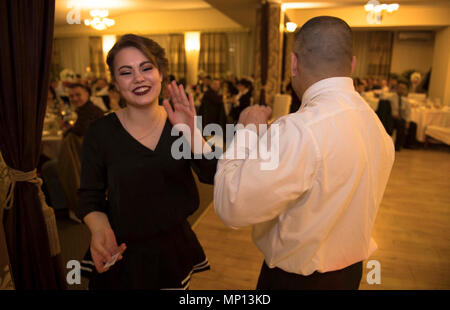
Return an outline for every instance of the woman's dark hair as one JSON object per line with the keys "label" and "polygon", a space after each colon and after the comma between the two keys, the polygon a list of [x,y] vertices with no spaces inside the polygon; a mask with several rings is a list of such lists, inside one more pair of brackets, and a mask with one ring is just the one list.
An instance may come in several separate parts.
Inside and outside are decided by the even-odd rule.
{"label": "woman's dark hair", "polygon": [[126,34],[117,41],[109,52],[107,56],[107,63],[110,71],[111,77],[113,81],[115,80],[114,75],[114,60],[118,52],[124,48],[133,47],[137,49],[145,55],[157,68],[163,79],[161,87],[161,92],[162,94],[167,84],[168,76],[168,61],[165,55],[165,50],[156,42],[148,38],[143,37],[132,34]]}

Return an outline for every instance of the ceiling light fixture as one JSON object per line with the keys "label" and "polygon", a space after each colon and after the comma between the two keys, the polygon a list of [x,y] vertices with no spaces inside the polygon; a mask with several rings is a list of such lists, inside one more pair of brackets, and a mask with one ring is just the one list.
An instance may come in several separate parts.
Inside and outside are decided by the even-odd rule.
{"label": "ceiling light fixture", "polygon": [[107,18],[108,14],[108,10],[104,9],[95,9],[90,11],[90,16],[91,14],[92,19],[85,19],[84,23],[85,23],[86,26],[90,26],[99,31],[104,30],[114,25],[115,21],[112,19]]}
{"label": "ceiling light fixture", "polygon": [[382,4],[377,0],[369,0],[365,6],[364,7],[365,11],[369,12],[368,13],[366,19],[369,24],[381,24],[383,18],[384,12],[392,13],[393,12],[399,9],[399,4],[395,3],[391,4]]}

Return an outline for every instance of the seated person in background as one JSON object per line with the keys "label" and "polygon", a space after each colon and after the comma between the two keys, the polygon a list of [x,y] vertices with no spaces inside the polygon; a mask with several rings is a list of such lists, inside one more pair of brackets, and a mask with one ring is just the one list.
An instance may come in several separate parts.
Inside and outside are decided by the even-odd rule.
{"label": "seated person in background", "polygon": [[370,76],[366,79],[367,81],[366,91],[372,91],[374,86],[374,78]]}
{"label": "seated person in background", "polygon": [[81,161],[81,155],[83,138],[90,124],[94,121],[104,116],[103,111],[92,103],[89,99],[89,89],[81,84],[72,84],[69,88],[69,99],[71,104],[76,107],[77,119],[74,125],[65,132],[57,162],[57,170],[65,196],[66,204],[69,213],[69,217],[75,221],[80,222],[78,218],[74,215],[74,210],[78,202],[77,192],[80,185]]}
{"label": "seated person in background", "polygon": [[397,88],[398,80],[397,76],[394,74],[390,74],[389,82],[388,83],[389,91],[391,92],[395,92]]}
{"label": "seated person in background", "polygon": [[379,79],[380,78],[373,78],[373,81],[372,90],[380,90],[381,88],[381,83]]}
{"label": "seated person in background", "polygon": [[224,130],[225,128],[226,118],[225,111],[221,96],[219,93],[221,86],[219,79],[214,79],[211,83],[206,92],[205,92],[201,101],[201,105],[199,109],[199,115],[202,116],[202,124],[203,128],[209,124],[213,124],[212,123],[221,125]]}
{"label": "seated person in background", "polygon": [[381,82],[381,91],[384,92],[389,92],[389,90],[390,90],[386,79],[382,79]]}
{"label": "seated person in background", "polygon": [[108,95],[108,85],[107,81],[103,78],[99,78],[96,82],[93,87],[93,96],[101,97],[104,96]]}
{"label": "seated person in background", "polygon": [[117,90],[113,84],[110,84],[108,88],[108,92],[109,106],[111,112],[113,112],[125,107],[126,107],[126,103],[125,101]]}
{"label": "seated person in background", "polygon": [[395,150],[400,151],[405,144],[406,132],[409,128],[410,124],[410,120],[411,110],[410,104],[406,96],[407,96],[408,84],[404,81],[400,81],[397,86],[396,92],[387,99],[391,102],[391,108],[393,121],[394,130],[396,131]]}
{"label": "seated person in background", "polygon": [[71,105],[75,106],[77,115],[77,119],[73,127],[69,128],[64,134],[65,136],[70,132],[80,137],[84,136],[88,126],[95,120],[100,118],[104,116],[104,112],[98,107],[93,104],[89,99],[90,95],[89,91],[84,85],[80,84],[72,84],[69,88],[69,98]]}

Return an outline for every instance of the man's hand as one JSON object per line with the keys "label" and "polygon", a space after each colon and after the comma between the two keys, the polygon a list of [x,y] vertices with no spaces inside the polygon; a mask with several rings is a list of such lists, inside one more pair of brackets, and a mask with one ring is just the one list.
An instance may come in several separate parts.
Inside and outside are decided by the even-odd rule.
{"label": "man's hand", "polygon": [[268,121],[271,116],[272,112],[271,108],[267,106],[258,105],[255,105],[248,107],[241,112],[238,123],[242,124],[246,126],[250,124],[254,124],[258,127],[257,125],[262,124],[267,124]]}

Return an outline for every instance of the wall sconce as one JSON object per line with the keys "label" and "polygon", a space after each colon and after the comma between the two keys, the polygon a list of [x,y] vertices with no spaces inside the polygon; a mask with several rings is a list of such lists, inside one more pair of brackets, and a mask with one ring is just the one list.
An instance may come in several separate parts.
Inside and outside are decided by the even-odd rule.
{"label": "wall sconce", "polygon": [[116,42],[116,36],[114,35],[103,35],[102,38],[102,46],[104,58],[106,61],[106,57],[111,48],[113,47]]}
{"label": "wall sconce", "polygon": [[195,51],[199,51],[200,49],[200,32],[186,32],[185,35],[185,50],[188,52]]}
{"label": "wall sconce", "polygon": [[287,22],[286,25],[286,30],[289,32],[294,32],[296,30],[297,26],[297,24],[293,22]]}

